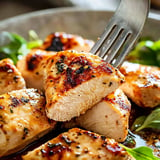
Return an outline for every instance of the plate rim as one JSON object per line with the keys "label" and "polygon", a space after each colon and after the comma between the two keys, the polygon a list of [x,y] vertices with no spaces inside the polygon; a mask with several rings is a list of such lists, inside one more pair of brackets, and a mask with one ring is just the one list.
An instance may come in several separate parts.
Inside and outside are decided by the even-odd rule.
{"label": "plate rim", "polygon": [[[112,13],[116,10],[112,9],[108,9],[104,10],[98,9],[94,10],[96,9],[83,8],[77,7],[63,7],[59,8],[53,8],[40,10],[26,13],[11,17],[8,18],[0,21],[0,27],[8,23],[14,22],[16,20],[26,19],[30,17],[35,17],[46,14],[52,14],[50,13],[55,14],[65,12],[108,12]],[[160,21],[160,14],[159,10],[157,13],[157,11],[155,12],[151,10],[149,13],[148,18],[151,19],[158,21]]]}

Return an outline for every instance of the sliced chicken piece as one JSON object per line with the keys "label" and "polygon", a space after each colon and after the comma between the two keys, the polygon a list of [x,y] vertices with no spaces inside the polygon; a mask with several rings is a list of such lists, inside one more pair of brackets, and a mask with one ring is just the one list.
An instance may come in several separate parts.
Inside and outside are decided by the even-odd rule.
{"label": "sliced chicken piece", "polygon": [[107,139],[103,136],[87,131],[76,128],[74,128],[66,132],[61,134],[57,137],[49,141],[43,145],[36,149],[28,153],[27,155],[23,156],[23,160],[75,160],[134,160],[134,158],[132,157],[112,139]]}
{"label": "sliced chicken piece", "polygon": [[4,59],[0,61],[0,94],[3,94],[9,92],[13,90],[17,90],[25,88],[25,82],[21,74],[18,70],[14,65],[12,61],[13,60],[8,59]]}
{"label": "sliced chicken piece", "polygon": [[45,94],[47,102],[46,107],[47,116],[51,119],[59,121],[64,121],[71,120],[71,118],[79,116],[80,114],[84,114],[87,110],[97,103],[103,98],[107,95],[112,92],[119,87],[122,82],[123,84],[123,75],[117,70],[97,56],[89,53],[80,52],[72,51],[62,51],[64,52],[59,52],[55,55],[51,55],[43,64],[45,68],[44,71],[44,84]]}
{"label": "sliced chicken piece", "polygon": [[129,118],[131,107],[130,103],[127,98],[124,94],[120,89],[117,89],[116,91],[112,93],[105,97],[102,101],[98,103],[90,109],[83,115],[65,124],[65,127],[70,127],[74,125],[77,125],[88,130],[104,135],[109,138],[112,138],[119,142],[123,142],[125,140],[128,133],[128,128]]}
{"label": "sliced chicken piece", "polygon": [[139,106],[144,107],[151,107],[151,108],[155,107],[160,104],[160,69],[156,67],[147,66],[143,65],[126,62],[125,62],[120,69],[121,73],[122,73],[126,76],[125,77],[126,82],[122,85],[122,89],[129,98]]}
{"label": "sliced chicken piece", "polygon": [[45,134],[55,127],[55,122],[50,122],[46,116],[44,107],[45,105],[45,100],[44,96],[35,89],[23,89],[21,90],[20,90],[9,92],[0,96],[0,157],[13,153],[23,148],[28,144],[32,142]]}
{"label": "sliced chicken piece", "polygon": [[22,74],[26,82],[26,86],[29,88],[35,88],[41,90],[45,89],[44,88],[43,83],[43,70],[45,69],[41,68],[43,61],[44,60],[51,54],[56,54],[56,52],[51,52],[38,49],[33,49],[29,54],[23,57],[23,59],[19,60],[17,64],[17,67]]}
{"label": "sliced chicken piece", "polygon": [[83,37],[77,35],[69,34],[62,32],[57,32],[53,33],[47,36],[43,44],[40,48],[41,49],[49,51],[60,51],[71,50],[75,50],[81,52],[81,51],[88,52],[89,52],[92,47],[94,44],[95,43],[91,40],[89,40],[82,38]]}

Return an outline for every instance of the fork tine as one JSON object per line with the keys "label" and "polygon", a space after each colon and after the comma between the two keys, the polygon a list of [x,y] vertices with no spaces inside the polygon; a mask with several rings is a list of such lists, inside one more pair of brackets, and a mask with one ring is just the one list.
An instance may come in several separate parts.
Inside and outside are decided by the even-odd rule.
{"label": "fork tine", "polygon": [[[112,65],[116,67],[121,64],[124,59],[124,58],[131,49],[135,42],[138,38],[139,37],[143,27],[148,14],[149,8],[149,0],[121,0],[120,6],[118,8],[113,16],[110,20],[105,30],[100,38],[92,48],[90,52],[96,55],[98,55],[102,58],[107,62],[112,64]],[[136,7],[136,12],[132,9]]]}
{"label": "fork tine", "polygon": [[101,47],[105,41],[108,36],[113,32],[111,31],[115,31],[114,30],[116,26],[117,25],[113,25],[115,24],[109,22],[107,26],[102,34],[99,39],[93,47],[91,48],[90,53],[95,54],[95,55],[99,53],[98,52]]}
{"label": "fork tine", "polygon": [[114,31],[110,34],[101,47],[100,51],[98,55],[103,58],[110,48],[114,43],[119,35],[123,29],[116,25],[116,27]]}
{"label": "fork tine", "polygon": [[135,42],[136,44],[136,39],[137,38],[133,37],[129,39],[128,40],[125,44],[120,54],[116,57],[115,61],[112,65],[115,67],[120,67],[120,66],[122,63],[124,59],[128,53],[134,45]]}
{"label": "fork tine", "polygon": [[112,61],[117,54],[121,48],[123,45],[124,47],[124,45],[126,41],[132,33],[130,32],[132,31],[129,31],[125,29],[124,31],[123,29],[120,35],[119,34],[116,41],[113,45],[112,47],[111,45],[111,49],[110,47],[108,54],[105,50],[104,55],[106,56],[102,57],[102,58],[109,63]]}

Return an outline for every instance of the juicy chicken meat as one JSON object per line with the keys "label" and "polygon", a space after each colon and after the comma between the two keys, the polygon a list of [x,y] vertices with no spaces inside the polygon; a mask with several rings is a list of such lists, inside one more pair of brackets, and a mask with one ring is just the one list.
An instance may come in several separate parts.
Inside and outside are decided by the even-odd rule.
{"label": "juicy chicken meat", "polygon": [[44,107],[45,105],[45,99],[43,95],[39,93],[36,89],[23,89],[21,90],[20,90],[9,92],[0,96],[0,157],[5,156],[12,153],[17,151],[23,148],[28,144],[32,142],[45,134],[55,127],[55,122],[50,122],[46,116]]}
{"label": "juicy chicken meat", "polygon": [[155,67],[148,66],[137,64],[126,62],[125,62],[120,69],[121,73],[123,73],[125,77],[126,82],[121,86],[122,89],[129,98],[139,106],[144,107],[155,107],[160,104],[160,72],[159,68]]}
{"label": "juicy chicken meat", "polygon": [[59,121],[66,121],[85,113],[87,110],[97,103],[108,94],[118,88],[123,81],[123,77],[121,73],[110,65],[97,56],[87,53],[72,51],[62,51],[64,52],[59,52],[55,55],[51,55],[51,56],[47,58],[46,62],[42,65],[44,69],[44,84],[45,94],[47,102],[46,107],[47,116],[51,119]]}
{"label": "juicy chicken meat", "polygon": [[8,59],[4,59],[0,61],[0,94],[3,94],[9,92],[13,90],[17,90],[25,88],[25,82],[22,76],[21,77],[21,73],[18,70],[14,65],[12,61],[13,60]]}
{"label": "juicy chicken meat", "polygon": [[61,134],[57,137],[49,141],[38,148],[30,152],[26,155],[22,157],[23,159],[24,160],[136,160],[128,154],[124,149],[119,146],[119,144],[112,139],[107,139],[103,136],[87,131],[76,128],[74,128],[66,132]]}
{"label": "juicy chicken meat", "polygon": [[123,90],[117,89],[116,91],[112,93],[105,97],[102,101],[98,103],[90,109],[83,115],[65,124],[66,127],[71,127],[69,126],[77,125],[88,130],[104,135],[109,138],[112,138],[119,142],[123,142],[125,140],[128,133],[128,128],[129,116],[131,108],[131,105],[127,98],[122,91]]}
{"label": "juicy chicken meat", "polygon": [[71,50],[75,50],[79,52],[83,51],[85,52],[89,52],[92,47],[94,44],[95,43],[91,40],[88,40],[81,37],[81,36],[69,34],[62,32],[56,32],[54,33],[53,33],[47,36],[43,44],[40,48],[40,49],[50,51],[60,51]]}
{"label": "juicy chicken meat", "polygon": [[[47,51],[39,50],[32,50],[23,60],[19,62],[18,67],[22,73],[23,77],[29,77],[29,81],[31,82],[32,86],[38,84],[39,88],[44,88],[47,102],[46,108],[47,116],[53,120],[62,121],[66,121],[83,113],[97,103],[104,97],[108,94],[115,90],[123,81],[123,77],[121,73],[110,65],[105,62],[97,56],[93,55],[89,53],[79,52],[73,51],[51,52],[47,55]],[[36,79],[36,81],[30,81],[30,80]],[[32,71],[31,75],[28,73]],[[25,65],[22,64],[26,61]],[[35,77],[31,76],[34,74]]]}

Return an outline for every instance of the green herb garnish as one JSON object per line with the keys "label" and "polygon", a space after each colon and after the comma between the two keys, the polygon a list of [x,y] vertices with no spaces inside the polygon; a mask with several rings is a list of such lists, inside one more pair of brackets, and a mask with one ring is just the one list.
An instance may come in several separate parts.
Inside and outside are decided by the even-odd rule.
{"label": "green herb garnish", "polygon": [[31,49],[40,46],[42,44],[42,40],[39,39],[35,32],[31,30],[30,32],[29,30],[29,41],[25,40],[23,37],[18,35],[18,34],[7,32],[2,32],[0,35],[0,59],[9,58],[13,60],[14,64],[16,64],[19,59],[23,56],[27,54],[30,50]]}
{"label": "green herb garnish", "polygon": [[142,130],[146,128],[150,128],[153,129],[160,130],[160,107],[157,108],[150,113],[147,117],[145,116],[138,117],[135,121],[132,126],[132,129],[136,131],[137,132]]}
{"label": "green herb garnish", "polygon": [[127,60],[131,62],[147,65],[151,65],[160,67],[160,40],[159,40],[155,42],[150,40],[147,40],[139,42],[133,51],[131,51],[127,57]]}
{"label": "green herb garnish", "polygon": [[146,116],[141,116],[137,118],[136,119],[133,124],[131,128],[131,131],[135,131],[137,128],[141,127],[144,122],[146,118]]}
{"label": "green herb garnish", "polygon": [[129,148],[121,144],[119,145],[124,148],[127,152],[137,160],[160,160],[159,158],[153,155],[153,150],[151,148],[143,146],[142,147],[134,148]]}

